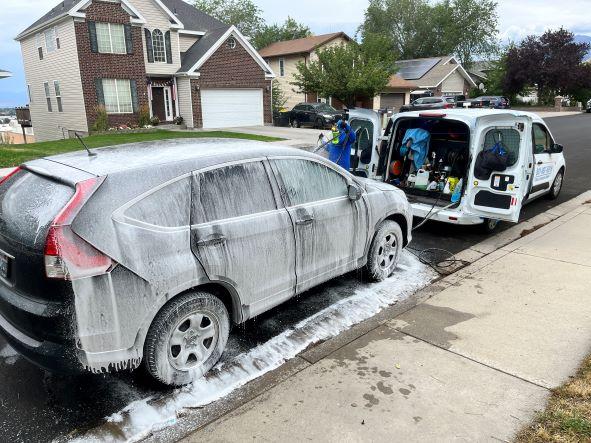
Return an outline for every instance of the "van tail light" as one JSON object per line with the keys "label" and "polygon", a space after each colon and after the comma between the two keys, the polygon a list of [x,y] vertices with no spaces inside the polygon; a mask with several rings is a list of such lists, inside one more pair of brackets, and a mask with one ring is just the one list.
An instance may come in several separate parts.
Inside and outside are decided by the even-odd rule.
{"label": "van tail light", "polygon": [[19,167],[15,168],[7,175],[1,178],[0,179],[0,185],[1,185],[6,182],[12,177],[20,171],[21,169],[22,168]]}
{"label": "van tail light", "polygon": [[113,265],[112,260],[85,241],[72,230],[71,224],[83,205],[94,193],[102,183],[105,178],[95,178],[77,183],[75,194],[57,216],[49,228],[44,251],[44,259],[47,278],[66,280],[73,280],[101,275],[107,272]]}

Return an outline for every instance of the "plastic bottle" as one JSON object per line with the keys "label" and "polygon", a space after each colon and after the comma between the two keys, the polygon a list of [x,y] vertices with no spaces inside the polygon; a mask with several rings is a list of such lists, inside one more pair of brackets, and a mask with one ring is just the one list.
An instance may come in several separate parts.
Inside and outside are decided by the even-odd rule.
{"label": "plastic bottle", "polygon": [[453,194],[451,199],[452,203],[456,203],[460,201],[462,196],[463,180],[464,179],[460,179],[460,180],[455,187]]}

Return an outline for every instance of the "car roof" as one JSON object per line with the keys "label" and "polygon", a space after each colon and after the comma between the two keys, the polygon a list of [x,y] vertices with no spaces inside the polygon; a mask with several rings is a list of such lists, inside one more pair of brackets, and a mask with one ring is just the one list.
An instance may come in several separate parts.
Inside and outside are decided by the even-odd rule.
{"label": "car roof", "polygon": [[225,163],[253,158],[277,156],[308,156],[312,158],[321,158],[316,155],[299,149],[291,148],[263,142],[244,140],[203,138],[205,139],[177,139],[127,144],[96,149],[92,149],[96,156],[89,156],[86,151],[79,151],[57,155],[25,163],[25,166],[34,167],[41,164],[46,170],[48,161],[53,162],[56,166],[65,165],[97,176],[101,176],[135,170],[154,168],[158,166],[174,165],[176,170],[184,170],[188,172]]}
{"label": "car roof", "polygon": [[[512,110],[483,109],[463,108],[455,108],[451,109],[440,110],[442,114],[445,114],[445,118],[448,118],[460,120],[467,122],[474,122],[479,118],[494,115],[508,115],[514,117],[530,117],[534,122],[543,123],[543,119],[538,115],[534,113],[526,111]],[[396,114],[391,118],[394,120],[405,117],[421,117],[423,114],[435,111],[413,111],[400,114]]]}

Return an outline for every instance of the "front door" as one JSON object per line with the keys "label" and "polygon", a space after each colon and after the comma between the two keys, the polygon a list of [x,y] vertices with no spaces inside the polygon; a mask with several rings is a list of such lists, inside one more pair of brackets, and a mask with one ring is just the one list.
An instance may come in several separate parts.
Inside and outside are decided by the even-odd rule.
{"label": "front door", "polygon": [[295,265],[295,242],[291,219],[286,209],[278,205],[279,195],[273,190],[268,173],[268,167],[260,160],[230,164],[194,173],[192,183],[191,248],[204,268],[210,280],[223,282],[234,288],[238,292],[242,304],[248,306],[250,315],[256,315],[294,296],[296,282]]}
{"label": "front door", "polygon": [[157,117],[161,122],[167,121],[167,117],[165,109],[165,101],[164,88],[160,87],[152,87],[152,112],[153,116]]}
{"label": "front door", "polygon": [[555,163],[551,153],[551,149],[554,143],[549,133],[545,127],[538,123],[534,123],[532,132],[534,159],[534,169],[529,197],[534,198],[545,193],[550,189],[554,175]]}
{"label": "front door", "polygon": [[274,159],[272,164],[278,178],[283,198],[293,221],[296,241],[297,294],[332,278],[357,268],[359,259],[363,257],[368,233],[368,215],[364,199],[354,202],[348,198],[348,179],[328,166],[308,159],[291,159]]}
{"label": "front door", "polygon": [[173,106],[172,91],[171,87],[165,87],[163,88],[164,96],[164,100],[165,120],[168,121],[172,121],[174,117],[173,112]]}

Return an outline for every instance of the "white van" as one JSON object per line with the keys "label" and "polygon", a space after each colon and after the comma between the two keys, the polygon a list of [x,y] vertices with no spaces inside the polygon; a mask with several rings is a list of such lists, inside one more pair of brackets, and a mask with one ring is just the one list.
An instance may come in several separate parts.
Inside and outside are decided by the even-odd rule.
{"label": "white van", "polygon": [[[562,146],[556,143],[548,127],[538,115],[527,112],[506,110],[449,109],[396,114],[389,119],[383,131],[381,117],[374,111],[359,109],[349,110],[349,119],[358,136],[358,143],[352,148],[351,171],[356,175],[393,184],[404,190],[412,206],[414,216],[459,225],[482,225],[485,231],[492,231],[500,220],[518,222],[522,205],[543,195],[556,199],[561,191],[566,167]],[[417,170],[405,154],[402,144],[407,130],[420,129],[429,132],[429,140],[424,168]],[[479,168],[479,153],[490,149],[499,144],[507,153],[507,167],[502,171],[493,170],[484,177]],[[427,191],[422,181],[421,186],[413,186],[417,175],[428,181]],[[452,185],[441,191],[441,181],[447,182]],[[461,185],[461,189],[452,189],[454,185]]]}

